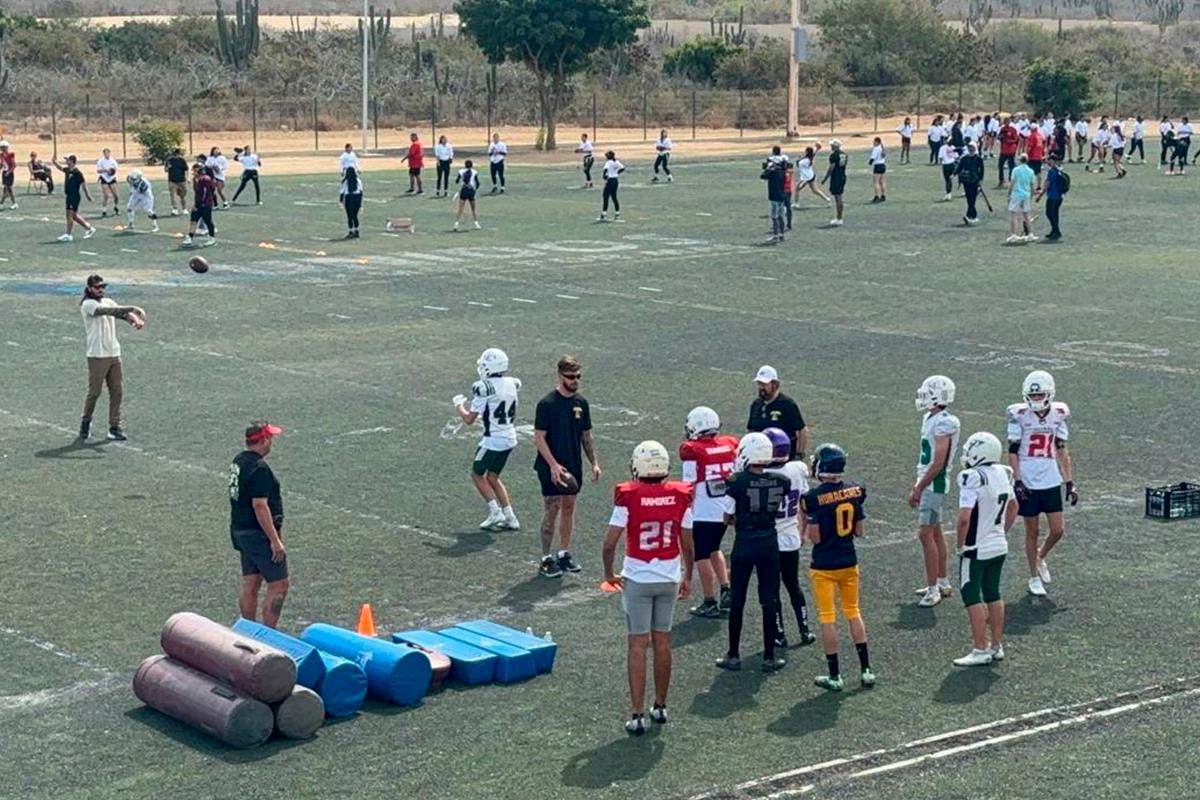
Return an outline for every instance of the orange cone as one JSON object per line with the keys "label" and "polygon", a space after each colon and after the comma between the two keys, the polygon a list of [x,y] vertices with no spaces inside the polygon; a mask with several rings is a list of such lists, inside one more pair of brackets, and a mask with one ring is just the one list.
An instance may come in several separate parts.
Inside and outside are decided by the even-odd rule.
{"label": "orange cone", "polygon": [[378,634],[375,624],[371,605],[368,603],[361,606],[357,627],[357,633],[365,636],[376,637]]}

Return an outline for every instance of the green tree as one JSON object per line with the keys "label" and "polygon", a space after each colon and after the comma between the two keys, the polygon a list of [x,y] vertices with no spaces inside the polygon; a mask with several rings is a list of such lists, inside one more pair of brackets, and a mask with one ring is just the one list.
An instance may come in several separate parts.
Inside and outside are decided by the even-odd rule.
{"label": "green tree", "polygon": [[569,94],[569,77],[588,66],[592,54],[599,50],[633,42],[639,29],[649,26],[646,4],[640,0],[458,0],[453,8],[460,18],[460,31],[475,42],[490,62],[497,64],[507,61],[523,64],[534,76],[546,134],[546,150],[556,149],[556,112]]}
{"label": "green tree", "polygon": [[174,150],[182,146],[184,131],[181,125],[173,121],[145,119],[140,119],[131,126],[134,140],[142,147],[143,156],[149,164],[164,163]]}
{"label": "green tree", "polygon": [[1035,112],[1052,111],[1059,115],[1078,119],[1095,108],[1097,104],[1092,95],[1092,78],[1087,69],[1068,60],[1059,61],[1042,58],[1036,60],[1027,67],[1025,73],[1025,98]]}
{"label": "green tree", "polygon": [[664,52],[663,69],[664,74],[680,76],[699,83],[714,83],[717,70],[725,59],[743,52],[743,48],[729,44],[721,37],[707,36],[689,40]]}
{"label": "green tree", "polygon": [[751,48],[724,59],[718,65],[715,77],[717,86],[723,89],[734,89],[758,91],[779,89],[787,86],[789,74],[790,44],[780,39],[766,38]]}
{"label": "green tree", "polygon": [[833,0],[815,17],[826,58],[856,85],[890,85],[920,80],[937,83],[965,79],[972,60],[969,39],[948,27],[942,15],[925,0]]}

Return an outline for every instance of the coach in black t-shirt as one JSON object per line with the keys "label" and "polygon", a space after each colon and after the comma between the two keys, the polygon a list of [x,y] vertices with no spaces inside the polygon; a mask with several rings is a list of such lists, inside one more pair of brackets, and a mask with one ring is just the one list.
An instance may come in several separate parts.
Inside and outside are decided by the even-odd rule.
{"label": "coach in black t-shirt", "polygon": [[764,365],[759,370],[755,378],[759,397],[751,404],[747,426],[747,432],[761,432],[769,427],[778,427],[787,433],[792,443],[791,459],[804,459],[807,442],[807,434],[805,421],[796,403],[791,398],[780,391],[780,383],[777,371],[772,366]]}
{"label": "coach in black t-shirt", "polygon": [[164,168],[167,174],[172,217],[187,210],[187,187],[189,168],[188,163],[184,157],[180,148],[176,148],[171,156],[165,161]]}
{"label": "coach in black t-shirt", "polygon": [[234,548],[240,553],[243,582],[239,603],[241,616],[250,620],[256,619],[258,595],[263,581],[268,585],[262,606],[262,622],[276,628],[288,589],[288,568],[285,548],[281,536],[283,509],[280,483],[264,459],[271,451],[273,438],[283,432],[283,428],[264,422],[253,422],[245,431],[245,449],[234,458],[229,470],[230,534]]}
{"label": "coach in black t-shirt", "polygon": [[[544,503],[544,512],[541,527],[542,559],[538,572],[545,577],[560,577],[564,571],[579,572],[581,568],[569,551],[574,521],[575,498],[582,482],[584,452],[591,464],[593,482],[598,481],[601,475],[593,444],[589,404],[578,392],[582,373],[580,363],[570,355],[560,359],[557,365],[558,380],[555,388],[538,402],[535,413],[534,440],[538,454],[534,466],[540,480]],[[561,546],[556,556],[551,553],[557,518]]]}

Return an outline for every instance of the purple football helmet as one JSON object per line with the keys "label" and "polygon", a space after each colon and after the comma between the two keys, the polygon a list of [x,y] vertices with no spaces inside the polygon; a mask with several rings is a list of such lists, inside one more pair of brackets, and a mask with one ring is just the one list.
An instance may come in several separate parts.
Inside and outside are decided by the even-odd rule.
{"label": "purple football helmet", "polygon": [[783,464],[789,461],[791,457],[791,440],[783,430],[776,427],[768,427],[762,431],[771,441],[773,448],[773,464],[778,465]]}

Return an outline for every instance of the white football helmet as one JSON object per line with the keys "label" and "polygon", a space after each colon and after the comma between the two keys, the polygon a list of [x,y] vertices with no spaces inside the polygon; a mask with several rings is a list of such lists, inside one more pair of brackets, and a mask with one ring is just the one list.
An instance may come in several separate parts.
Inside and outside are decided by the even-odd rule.
{"label": "white football helmet", "polygon": [[[1022,387],[1023,398],[1030,409],[1037,411],[1044,411],[1049,409],[1055,397],[1055,381],[1051,374],[1043,370],[1036,370],[1031,372],[1025,377]],[[1031,395],[1038,394],[1043,396],[1042,400],[1031,400]]]}
{"label": "white football helmet", "polygon": [[135,184],[143,178],[143,174],[142,171],[135,169],[127,176],[127,181],[131,184]]}
{"label": "white football helmet", "polygon": [[1003,450],[999,439],[990,432],[976,432],[969,437],[963,447],[961,461],[963,468],[973,468],[984,464],[1000,462],[1003,456]]}
{"label": "white football helmet", "polygon": [[941,405],[945,406],[954,402],[956,388],[954,382],[948,377],[941,375],[932,375],[925,379],[917,391],[915,402],[917,409],[924,411],[930,410],[935,406]]}
{"label": "white football helmet", "polygon": [[720,417],[712,408],[701,406],[693,409],[688,413],[685,423],[685,433],[688,439],[696,439],[703,435],[715,433],[720,427]]}
{"label": "white football helmet", "polygon": [[765,434],[757,432],[751,432],[742,437],[737,448],[736,465],[740,470],[750,466],[768,466],[772,464],[774,457],[774,448],[771,441]]}
{"label": "white football helmet", "polygon": [[509,359],[505,352],[498,348],[487,348],[481,355],[477,361],[477,373],[481,379],[492,377],[505,373],[509,366]]}
{"label": "white football helmet", "polygon": [[670,464],[670,456],[664,445],[655,440],[648,440],[640,443],[634,448],[630,462],[630,470],[633,477],[640,480],[665,477],[669,474]]}

